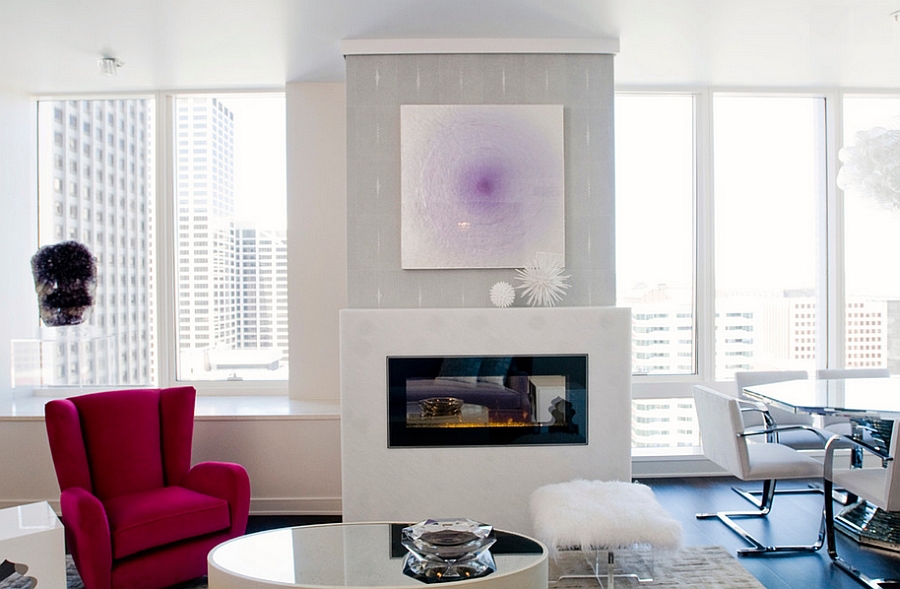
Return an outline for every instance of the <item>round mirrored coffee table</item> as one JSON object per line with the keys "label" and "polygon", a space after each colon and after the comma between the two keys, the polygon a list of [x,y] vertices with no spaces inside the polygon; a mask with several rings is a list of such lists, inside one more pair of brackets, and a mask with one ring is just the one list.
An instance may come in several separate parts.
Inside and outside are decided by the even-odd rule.
{"label": "round mirrored coffee table", "polygon": [[[208,584],[211,589],[250,589],[270,587],[329,588],[374,588],[395,589],[424,586],[423,582],[404,574],[404,561],[407,551],[400,542],[402,528],[407,524],[385,523],[345,523],[292,527],[261,532],[233,539],[214,548],[208,556]],[[451,587],[477,587],[481,589],[546,589],[548,582],[547,548],[536,540],[517,534],[495,531],[497,542],[490,548],[497,569],[488,576],[436,584]]]}

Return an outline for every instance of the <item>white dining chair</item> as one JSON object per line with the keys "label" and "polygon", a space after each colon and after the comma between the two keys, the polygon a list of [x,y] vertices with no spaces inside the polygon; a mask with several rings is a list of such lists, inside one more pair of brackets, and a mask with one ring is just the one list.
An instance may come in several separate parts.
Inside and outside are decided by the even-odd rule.
{"label": "white dining chair", "polygon": [[[900,420],[894,420],[890,429],[890,439],[881,450],[877,451],[869,444],[863,444],[843,436],[833,436],[826,445],[824,468],[824,483],[826,495],[837,485],[858,496],[872,505],[888,512],[900,512],[900,467],[897,463],[897,459],[900,454]],[[837,554],[835,539],[835,519],[833,502],[825,501],[825,514],[827,551],[834,564],[863,584],[873,589],[880,589],[900,586],[900,578],[892,580],[870,578]],[[880,465],[857,468],[835,463],[835,451],[840,448],[857,448],[881,458]]]}
{"label": "white dining chair", "polygon": [[[778,426],[789,425],[804,425],[808,428],[798,428],[780,432],[776,441],[799,450],[822,449],[829,435],[817,433],[812,429],[813,423],[813,415],[790,412],[771,405],[766,405],[768,413]],[[744,388],[756,385],[774,383],[795,380],[804,380],[808,378],[807,372],[802,370],[783,370],[779,371],[737,371],[734,376],[739,398],[749,400],[744,393]],[[744,427],[762,427],[763,419],[759,412],[749,411],[744,411]]]}
{"label": "white dining chair", "polygon": [[779,443],[770,442],[748,443],[749,438],[758,437],[764,440],[773,429],[783,431],[806,427],[801,424],[767,428],[744,429],[741,406],[746,402],[734,397],[700,385],[693,387],[693,394],[700,432],[703,452],[707,458],[736,477],[744,481],[763,481],[763,493],[758,503],[745,496],[758,509],[750,511],[724,511],[695,514],[698,519],[717,518],[752,546],[737,550],[739,555],[761,554],[788,552],[813,552],[822,547],[824,536],[824,517],[821,523],[817,541],[811,545],[768,546],[757,539],[735,522],[734,518],[766,517],[771,510],[775,492],[776,481],[787,479],[822,479],[823,473],[822,463],[801,452]]}

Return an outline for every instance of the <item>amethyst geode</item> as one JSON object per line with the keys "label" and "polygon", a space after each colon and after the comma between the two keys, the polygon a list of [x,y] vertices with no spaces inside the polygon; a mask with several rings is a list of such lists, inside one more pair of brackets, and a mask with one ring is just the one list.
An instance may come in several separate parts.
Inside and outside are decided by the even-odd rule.
{"label": "amethyst geode", "polygon": [[40,317],[46,326],[78,325],[85,321],[85,313],[93,305],[96,286],[96,260],[86,246],[75,241],[67,241],[41,247],[31,259],[31,264],[40,310]]}

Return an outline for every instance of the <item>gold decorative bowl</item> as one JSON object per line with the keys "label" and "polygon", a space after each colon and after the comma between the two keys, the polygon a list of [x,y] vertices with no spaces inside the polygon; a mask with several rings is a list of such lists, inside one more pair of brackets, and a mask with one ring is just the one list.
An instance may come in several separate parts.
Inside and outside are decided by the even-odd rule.
{"label": "gold decorative bowl", "polygon": [[463,404],[461,399],[450,397],[435,397],[422,400],[418,403],[423,417],[452,416],[460,414]]}

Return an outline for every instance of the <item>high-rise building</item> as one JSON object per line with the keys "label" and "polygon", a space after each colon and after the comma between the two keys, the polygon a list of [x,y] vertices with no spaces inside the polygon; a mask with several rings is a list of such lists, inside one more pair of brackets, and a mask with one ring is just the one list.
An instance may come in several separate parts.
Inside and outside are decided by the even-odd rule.
{"label": "high-rise building", "polygon": [[241,324],[238,336],[238,347],[247,349],[264,348],[276,348],[286,354],[288,346],[287,329],[287,249],[284,231],[264,230],[253,227],[242,227],[237,232],[237,243],[240,273],[239,290]]}
{"label": "high-rise building", "polygon": [[234,222],[234,114],[215,98],[202,96],[186,96],[176,99],[175,141],[175,198],[177,213],[177,272],[178,340],[183,362],[187,357],[198,358],[188,350],[233,349],[237,342],[238,312],[234,286],[237,275],[236,245]]}
{"label": "high-rise building", "polygon": [[285,232],[263,229],[239,220],[236,214],[235,161],[235,113],[214,96],[179,96],[175,102],[177,243],[177,282],[179,377],[187,379],[286,378],[287,354],[287,277]]}
{"label": "high-rise building", "polygon": [[56,386],[103,384],[147,384],[155,375],[153,332],[155,307],[153,276],[154,256],[153,120],[154,101],[147,99],[46,101],[39,103],[39,237],[42,246],[71,240],[84,244],[95,256],[98,276],[95,302],[84,325],[42,328],[36,341],[44,371],[40,384]]}
{"label": "high-rise building", "polygon": [[[95,303],[85,325],[43,329],[37,338],[13,342],[14,378],[23,385],[147,384],[156,381],[154,337],[156,323],[154,186],[154,100],[148,99],[41,102],[39,107],[40,235],[42,245],[75,239],[88,247],[97,260],[98,276]],[[174,297],[179,380],[218,380],[238,378],[287,379],[288,357],[286,232],[238,220],[236,198],[261,198],[268,187],[251,185],[247,196],[236,195],[235,168],[235,112],[215,96],[185,95],[175,98],[173,129],[174,236],[165,249],[173,252],[175,283]]]}

